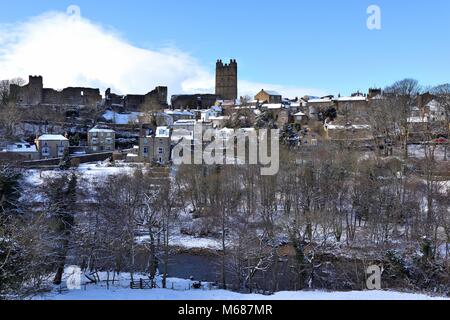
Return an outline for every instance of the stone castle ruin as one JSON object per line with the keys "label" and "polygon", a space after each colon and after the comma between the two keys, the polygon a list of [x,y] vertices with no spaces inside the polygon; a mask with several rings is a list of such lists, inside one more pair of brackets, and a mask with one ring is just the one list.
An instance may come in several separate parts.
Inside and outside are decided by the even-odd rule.
{"label": "stone castle ruin", "polygon": [[[29,76],[29,83],[23,86],[12,84],[9,90],[19,106],[35,107],[40,106],[47,106],[57,108],[64,110],[79,109],[83,107],[108,108],[121,112],[146,111],[164,110],[169,107],[167,102],[168,94],[168,88],[164,86],[158,86],[154,90],[142,95],[137,94],[119,95],[111,92],[111,89],[107,89],[103,98],[98,88],[76,87],[70,87],[59,90],[43,87],[43,76]],[[238,97],[237,61],[232,58],[228,64],[222,62],[222,60],[217,60],[216,67],[216,83],[215,94],[174,95],[171,99],[172,108],[182,108],[201,109],[208,108],[218,100],[228,100],[235,101]]]}
{"label": "stone castle ruin", "polygon": [[111,92],[111,89],[107,89],[105,93],[105,105],[107,108],[111,108],[117,111],[140,111],[159,110],[163,110],[168,107],[167,101],[168,93],[168,88],[163,86],[158,86],[153,90],[144,95],[130,94],[125,96],[116,94]]}
{"label": "stone castle ruin", "polygon": [[27,85],[21,86],[13,84],[10,87],[10,92],[15,98],[18,104],[22,106],[36,106],[40,105],[61,106],[95,106],[103,101],[99,89],[79,87],[69,87],[59,91],[54,89],[43,87],[43,80],[42,76],[29,76],[29,82]]}
{"label": "stone castle ruin", "polygon": [[144,95],[130,95],[122,96],[111,93],[110,89],[106,90],[104,100],[98,88],[74,87],[70,87],[59,90],[43,87],[43,76],[29,76],[29,80],[28,84],[21,86],[13,84],[10,87],[11,94],[20,106],[42,106],[65,107],[69,108],[78,107],[107,107],[115,108],[121,111],[140,111],[144,106],[149,105],[153,108],[158,109],[163,109],[167,107],[167,87],[158,87],[154,90]]}

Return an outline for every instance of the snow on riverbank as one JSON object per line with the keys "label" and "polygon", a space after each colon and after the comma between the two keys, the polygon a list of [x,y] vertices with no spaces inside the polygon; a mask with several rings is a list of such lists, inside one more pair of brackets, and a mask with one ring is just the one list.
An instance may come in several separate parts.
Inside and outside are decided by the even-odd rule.
{"label": "snow on riverbank", "polygon": [[432,300],[436,299],[439,300],[444,298],[425,296],[427,295],[394,292],[390,291],[368,291],[334,292],[312,291],[288,292],[278,292],[273,295],[243,294],[222,290],[179,290],[163,289],[139,290],[133,290],[128,288],[112,287],[108,290],[103,286],[89,286],[84,290],[73,290],[63,294],[51,293],[39,299],[50,300]]}
{"label": "snow on riverbank", "polygon": [[[192,280],[173,278],[168,278],[167,283],[168,289],[161,289],[161,279],[159,276],[156,282],[159,288],[142,290],[129,288],[129,274],[121,273],[116,279],[116,285],[110,284],[109,289],[105,286],[107,282],[103,281],[98,284],[88,284],[82,279],[81,290],[65,290],[61,293],[56,289],[51,292],[35,298],[37,300],[441,300],[449,298],[437,297],[433,297],[422,294],[405,293],[390,291],[365,291],[335,292],[315,291],[279,292],[272,295],[248,294],[244,294],[223,290],[216,289],[208,283],[204,283],[201,289],[192,289]],[[107,275],[103,272],[99,274],[100,279],[105,280]],[[139,280],[139,276],[135,274],[135,281]]]}
{"label": "snow on riverbank", "polygon": [[[211,238],[203,238],[185,235],[179,234],[173,234],[170,239],[170,246],[181,247],[187,249],[203,249],[220,250],[222,247],[220,240]],[[149,236],[141,236],[137,238],[137,242],[140,243],[147,241],[149,238]]]}

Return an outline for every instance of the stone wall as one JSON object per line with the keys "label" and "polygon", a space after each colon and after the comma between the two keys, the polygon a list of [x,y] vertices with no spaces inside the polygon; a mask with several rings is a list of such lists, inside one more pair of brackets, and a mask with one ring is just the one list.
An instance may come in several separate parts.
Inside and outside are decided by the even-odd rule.
{"label": "stone wall", "polygon": [[208,94],[196,94],[192,95],[173,95],[171,98],[171,109],[208,109],[215,104],[220,97],[218,95]]}
{"label": "stone wall", "polygon": [[143,109],[149,108],[155,110],[163,110],[168,107],[167,101],[168,89],[167,87],[160,86],[144,95],[132,94],[122,96],[112,93],[110,89],[106,89],[105,96],[106,107],[114,109],[118,111],[144,111]]}
{"label": "stone wall", "polygon": [[43,95],[42,104],[55,105],[72,105],[77,106],[81,105],[90,106],[95,106],[102,101],[102,97],[100,93],[99,89],[86,88],[80,87],[70,87],[59,91],[52,89],[47,88],[43,89]]}
{"label": "stone wall", "polygon": [[10,90],[11,94],[16,100],[20,105],[37,105],[42,103],[43,95],[43,80],[42,76],[29,76],[29,82],[27,85],[21,86],[14,84],[10,85]]}

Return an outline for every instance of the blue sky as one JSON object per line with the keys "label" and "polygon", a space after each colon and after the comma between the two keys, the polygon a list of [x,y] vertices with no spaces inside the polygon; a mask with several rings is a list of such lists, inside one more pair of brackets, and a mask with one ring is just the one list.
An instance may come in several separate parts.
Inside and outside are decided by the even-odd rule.
{"label": "blue sky", "polygon": [[[418,1],[396,0],[328,0],[305,1],[295,0],[240,0],[215,1],[211,0],[129,0],[125,1],[43,0],[31,1],[17,0],[13,2],[2,1],[0,5],[0,24],[16,24],[49,11],[64,11],[73,3],[81,8],[82,17],[95,24],[111,28],[129,43],[136,47],[157,50],[167,47],[176,48],[192,57],[208,72],[214,72],[214,65],[217,58],[234,58],[238,60],[240,78],[250,82],[302,88],[316,88],[324,92],[348,94],[357,90],[366,91],[369,86],[385,86],[396,80],[408,77],[417,78],[422,84],[433,85],[450,81],[450,40],[450,1],[444,0]],[[382,30],[368,30],[366,26],[367,15],[366,10],[372,3],[381,7]]]}

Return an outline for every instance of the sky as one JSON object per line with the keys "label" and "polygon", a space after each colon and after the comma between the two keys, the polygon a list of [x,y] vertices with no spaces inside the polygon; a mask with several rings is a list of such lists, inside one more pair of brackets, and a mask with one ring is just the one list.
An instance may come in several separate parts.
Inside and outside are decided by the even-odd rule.
{"label": "sky", "polygon": [[[88,0],[0,0],[0,79],[19,77],[27,78],[29,74],[42,74],[45,87],[88,86],[98,87],[104,90],[110,86],[116,93],[146,93],[158,85],[168,85],[170,94],[187,93],[214,92],[214,75],[216,59],[236,59],[239,67],[239,95],[253,95],[262,89],[278,91],[287,97],[334,94],[348,95],[357,91],[366,92],[369,87],[383,87],[403,78],[415,78],[425,85],[434,85],[450,82],[450,1],[446,0],[341,0],[275,0],[130,0],[124,1]],[[366,26],[369,15],[366,8],[376,4],[381,10],[381,29],[371,30]]]}

